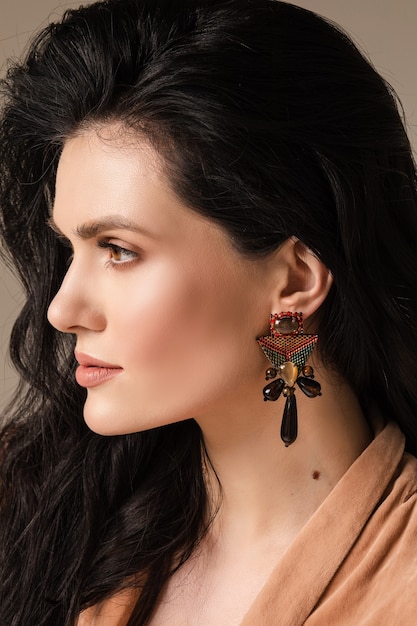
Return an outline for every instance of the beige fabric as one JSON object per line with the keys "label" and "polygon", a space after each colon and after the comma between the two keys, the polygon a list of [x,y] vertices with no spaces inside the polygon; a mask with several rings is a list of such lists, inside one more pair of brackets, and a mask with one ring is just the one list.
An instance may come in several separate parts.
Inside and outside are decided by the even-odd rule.
{"label": "beige fabric", "polygon": [[348,470],[297,537],[280,562],[243,621],[242,626],[269,625],[297,626],[303,624],[310,626],[383,626],[388,625],[417,626],[417,459],[404,453],[404,437],[395,423],[389,423]]}
{"label": "beige fabric", "polygon": [[[299,534],[279,563],[242,622],[242,626],[384,626],[417,626],[417,459],[404,453],[404,437],[395,423],[388,423],[349,469]],[[127,603],[119,598],[84,612],[77,626],[125,626],[128,619]]]}

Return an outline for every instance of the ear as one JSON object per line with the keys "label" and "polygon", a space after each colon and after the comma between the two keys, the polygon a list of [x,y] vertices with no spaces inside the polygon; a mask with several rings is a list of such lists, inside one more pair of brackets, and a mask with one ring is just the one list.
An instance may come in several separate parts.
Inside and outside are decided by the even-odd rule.
{"label": "ear", "polygon": [[309,248],[299,240],[295,238],[288,238],[274,254],[275,258],[271,267],[272,271],[276,275],[273,281],[272,300],[272,307],[271,312],[292,311],[302,312],[305,319],[311,316],[321,305],[327,296],[332,284],[332,277],[329,270],[325,266]]}

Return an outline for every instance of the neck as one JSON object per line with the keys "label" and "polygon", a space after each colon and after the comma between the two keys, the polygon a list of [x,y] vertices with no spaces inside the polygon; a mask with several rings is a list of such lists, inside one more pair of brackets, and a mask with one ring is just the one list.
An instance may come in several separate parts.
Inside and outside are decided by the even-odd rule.
{"label": "neck", "polygon": [[280,424],[285,400],[281,398],[276,402],[262,402],[262,382],[242,392],[238,405],[234,398],[233,409],[219,412],[220,417],[206,416],[198,420],[203,431],[206,447],[214,472],[208,472],[209,491],[214,494],[218,488],[217,476],[221,486],[221,503],[215,523],[224,536],[229,536],[237,541],[254,541],[258,537],[279,536],[284,546],[288,544],[320,505],[341,477],[369,443],[373,435],[356,398],[349,386],[334,375],[328,376],[324,368],[315,364],[316,376],[322,386],[322,396],[308,399],[297,388],[297,399],[299,422],[299,435],[294,443],[286,448],[280,438]]}

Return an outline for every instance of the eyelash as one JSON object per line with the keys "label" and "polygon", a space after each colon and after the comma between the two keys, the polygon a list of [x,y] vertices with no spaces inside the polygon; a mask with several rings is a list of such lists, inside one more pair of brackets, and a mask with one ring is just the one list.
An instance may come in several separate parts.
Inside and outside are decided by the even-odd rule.
{"label": "eyelash", "polygon": [[110,254],[119,255],[126,255],[128,258],[128,260],[118,260],[111,258],[106,262],[106,266],[114,267],[119,266],[124,266],[129,265],[138,259],[139,255],[135,252],[118,245],[109,242],[105,240],[97,241],[97,248],[108,250]]}
{"label": "eyelash", "polygon": [[[129,265],[139,258],[139,254],[133,251],[112,243],[106,240],[99,240],[96,244],[98,248],[110,251],[111,254],[124,254],[128,256],[129,260],[122,261],[111,258],[107,260],[106,265],[112,267]],[[58,235],[59,240],[70,253],[67,260],[67,268],[71,265],[73,258],[73,248],[70,241],[65,236]]]}

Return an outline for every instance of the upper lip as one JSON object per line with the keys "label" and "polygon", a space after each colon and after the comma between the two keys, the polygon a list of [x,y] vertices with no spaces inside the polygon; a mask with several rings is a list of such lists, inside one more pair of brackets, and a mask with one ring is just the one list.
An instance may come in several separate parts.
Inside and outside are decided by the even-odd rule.
{"label": "upper lip", "polygon": [[92,367],[99,367],[117,369],[122,369],[120,366],[106,362],[91,356],[87,354],[75,351],[75,357],[78,362],[81,366]]}

